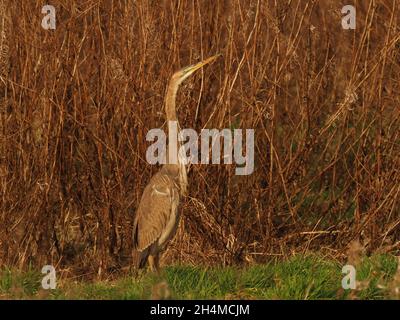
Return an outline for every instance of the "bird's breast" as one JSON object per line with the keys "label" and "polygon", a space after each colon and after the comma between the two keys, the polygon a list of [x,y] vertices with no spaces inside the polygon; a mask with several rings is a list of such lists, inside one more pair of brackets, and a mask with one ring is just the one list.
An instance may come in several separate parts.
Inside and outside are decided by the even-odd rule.
{"label": "bird's breast", "polygon": [[175,234],[178,226],[179,224],[180,216],[178,208],[179,204],[179,192],[175,189],[173,189],[171,196],[171,209],[168,221],[165,228],[162,233],[158,241],[158,244],[161,250],[163,250],[165,246],[172,238]]}

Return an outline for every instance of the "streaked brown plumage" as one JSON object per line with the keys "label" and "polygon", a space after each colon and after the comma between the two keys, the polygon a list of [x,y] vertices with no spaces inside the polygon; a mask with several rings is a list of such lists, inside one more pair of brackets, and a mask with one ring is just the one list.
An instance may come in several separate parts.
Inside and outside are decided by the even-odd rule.
{"label": "streaked brown plumage", "polygon": [[[178,164],[167,164],[162,167],[160,171],[153,176],[144,191],[135,216],[133,233],[134,255],[133,253],[134,262],[138,268],[143,268],[148,260],[151,271],[158,271],[160,254],[164,251],[168,243],[174,236],[179,223],[180,214],[178,209],[180,197],[185,195],[188,183],[186,167],[182,162],[177,153]],[[216,55],[197,64],[186,67],[175,73],[172,77],[169,83],[166,96],[165,106],[167,121],[177,121],[175,102],[178,89],[180,84],[187,78],[197,70],[216,59],[220,55]]]}

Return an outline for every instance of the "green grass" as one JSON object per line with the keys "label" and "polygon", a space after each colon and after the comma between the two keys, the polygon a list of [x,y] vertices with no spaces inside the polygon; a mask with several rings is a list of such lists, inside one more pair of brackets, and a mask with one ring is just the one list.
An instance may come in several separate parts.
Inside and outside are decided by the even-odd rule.
{"label": "green grass", "polygon": [[362,263],[357,268],[357,279],[360,283],[358,290],[341,290],[341,282],[343,275],[341,271],[341,265],[337,262],[314,255],[305,257],[297,256],[285,261],[274,263],[239,268],[237,267],[211,268],[187,266],[174,266],[166,267],[160,275],[143,272],[135,276],[126,276],[114,281],[86,282],[75,282],[71,280],[59,281],[57,289],[48,291],[41,289],[40,281],[43,275],[31,269],[24,273],[3,269],[0,274],[0,298],[5,299],[138,299],[161,298],[184,299],[344,299],[348,298],[369,299],[390,299],[395,298],[395,289],[400,287],[400,274],[396,274],[397,266],[397,258],[390,255],[378,255],[368,258],[364,258]]}

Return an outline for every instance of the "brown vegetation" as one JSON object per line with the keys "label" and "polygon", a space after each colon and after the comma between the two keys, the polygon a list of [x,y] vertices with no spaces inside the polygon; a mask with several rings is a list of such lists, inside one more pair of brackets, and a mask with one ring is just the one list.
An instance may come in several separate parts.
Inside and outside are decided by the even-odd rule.
{"label": "brown vegetation", "polygon": [[256,129],[255,172],[250,176],[234,176],[234,166],[192,166],[189,195],[182,208],[183,219],[175,239],[166,256],[168,261],[195,263],[226,263],[257,262],[298,252],[321,250],[335,256],[345,253],[348,245],[354,239],[361,241],[368,251],[399,251],[400,238],[400,2],[395,0],[357,1],[357,27],[355,31],[342,29],[340,9],[350,1],[275,1],[197,0],[117,1],[51,1],[57,10],[57,29],[46,31],[41,26],[41,1],[1,0],[0,35],[1,108],[0,113],[0,265],[19,266],[52,264],[75,272],[103,274],[129,264],[134,213],[145,184],[158,168],[145,162],[147,130],[164,126],[163,99],[167,82],[174,70],[216,53],[223,53],[223,58],[191,79],[180,92],[178,100],[180,122],[183,128],[252,128]]}

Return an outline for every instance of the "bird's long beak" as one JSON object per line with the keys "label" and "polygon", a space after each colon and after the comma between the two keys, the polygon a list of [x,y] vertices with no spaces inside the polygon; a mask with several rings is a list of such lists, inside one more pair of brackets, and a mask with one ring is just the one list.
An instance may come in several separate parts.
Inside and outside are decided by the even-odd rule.
{"label": "bird's long beak", "polygon": [[197,70],[210,63],[214,61],[219,57],[221,56],[221,54],[217,54],[202,61],[194,65],[187,67],[187,71],[186,69],[185,71],[191,74]]}

